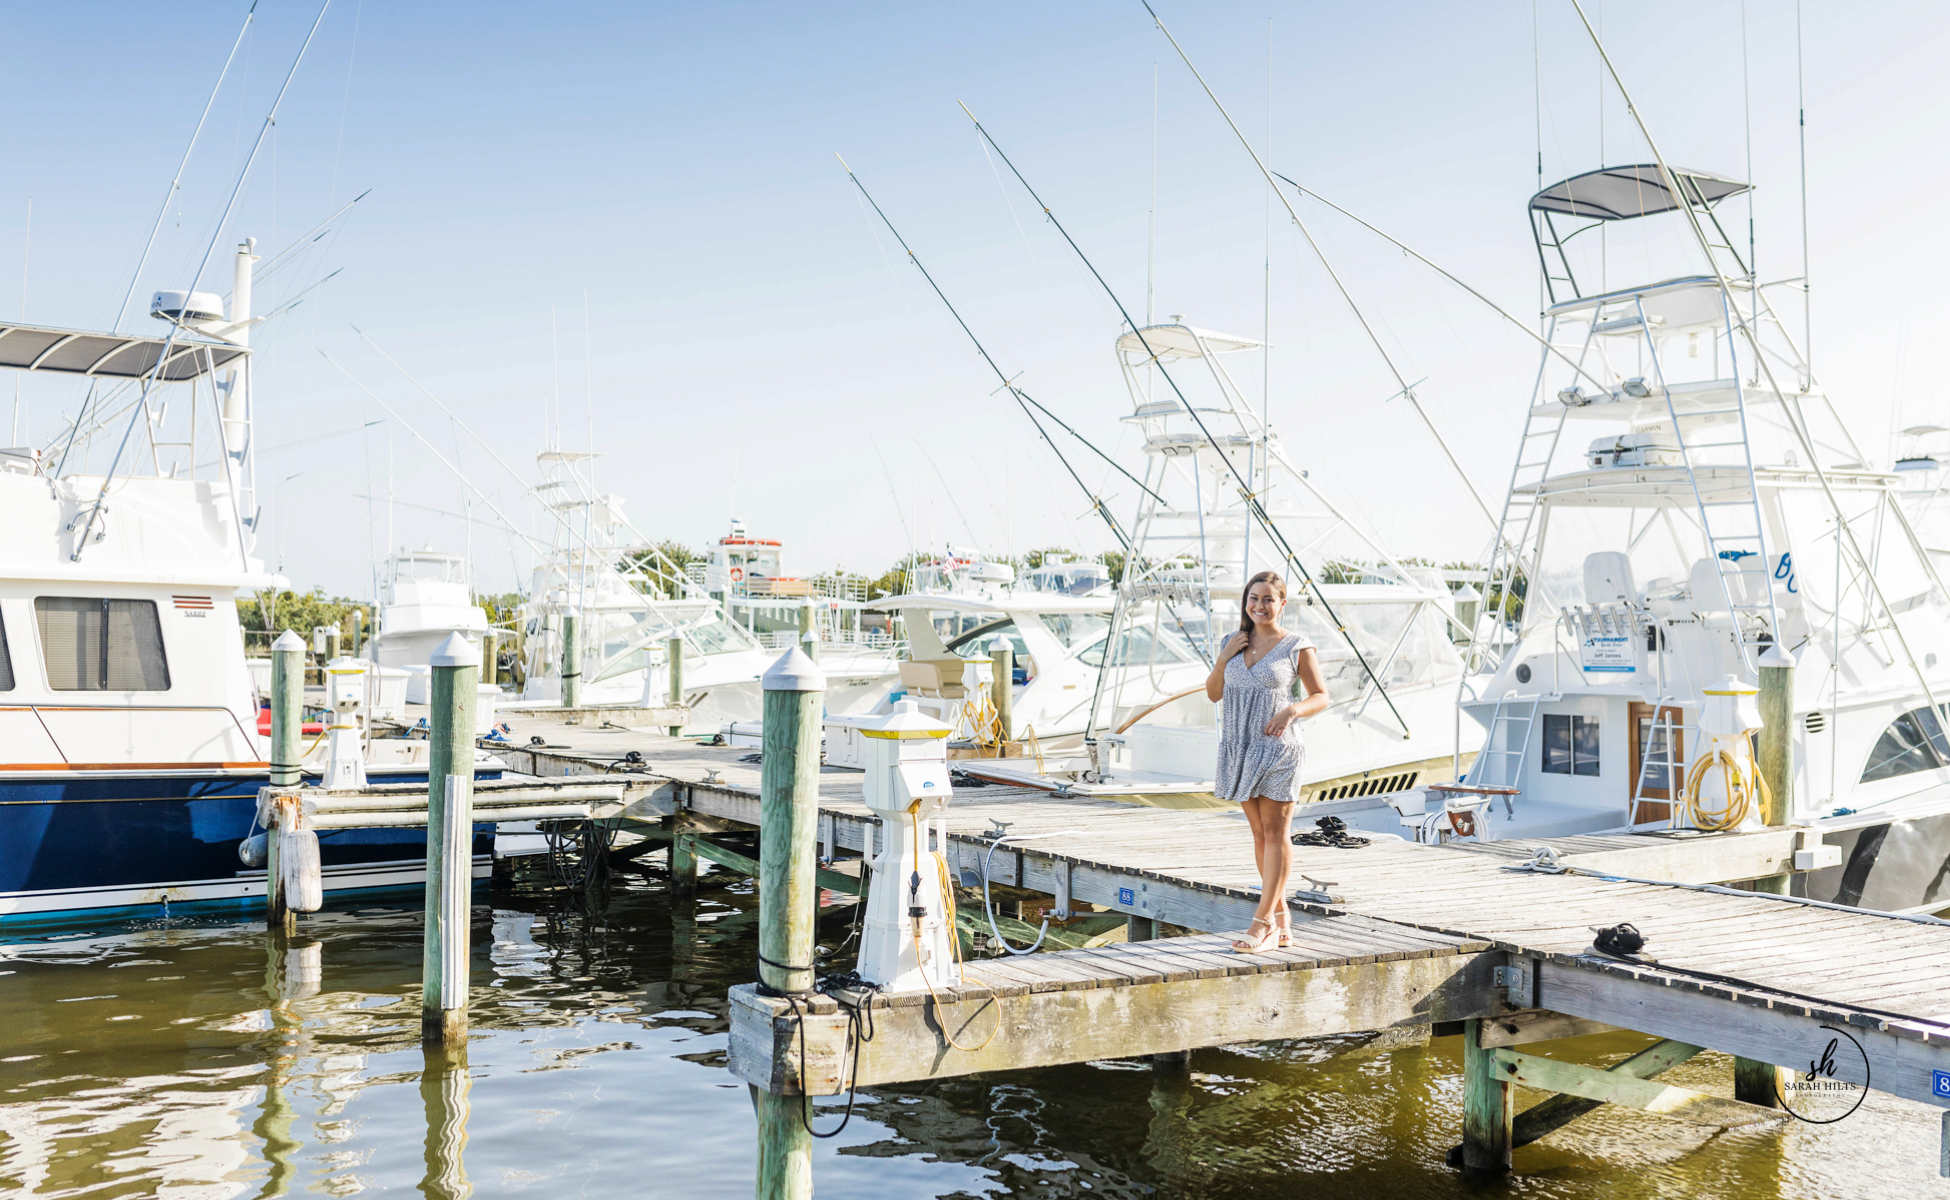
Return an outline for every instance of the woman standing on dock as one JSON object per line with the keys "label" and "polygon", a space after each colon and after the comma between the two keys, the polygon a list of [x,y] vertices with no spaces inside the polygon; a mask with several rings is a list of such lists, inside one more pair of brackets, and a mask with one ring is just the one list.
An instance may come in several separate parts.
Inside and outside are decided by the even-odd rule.
{"label": "woman standing on dock", "polygon": [[[1237,953],[1258,953],[1290,942],[1290,918],[1285,898],[1291,863],[1290,822],[1305,754],[1298,721],[1324,711],[1329,704],[1315,648],[1305,636],[1283,629],[1278,622],[1287,601],[1286,585],[1279,574],[1267,570],[1251,577],[1242,599],[1241,629],[1230,637],[1206,683],[1207,697],[1222,704],[1215,794],[1241,804],[1254,836],[1255,859],[1262,880],[1262,900],[1244,936],[1232,944]],[[1305,688],[1305,699],[1292,699],[1296,677]]]}

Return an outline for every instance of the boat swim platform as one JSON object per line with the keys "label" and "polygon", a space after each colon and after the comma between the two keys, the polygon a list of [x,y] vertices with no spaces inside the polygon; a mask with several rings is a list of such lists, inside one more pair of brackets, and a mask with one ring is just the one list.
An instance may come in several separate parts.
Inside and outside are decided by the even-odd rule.
{"label": "boat swim platform", "polygon": [[[969,962],[967,987],[870,1001],[890,1050],[886,1068],[871,1041],[861,1046],[861,1084],[1150,1053],[1235,1041],[1362,1032],[1512,1016],[1523,1025],[1551,1012],[1583,1029],[1620,1027],[1768,1063],[1802,1064],[1818,1056],[1835,1026],[1860,1042],[1870,1071],[1841,1060],[1837,1078],[1950,1109],[1950,924],[1711,886],[1790,870],[1800,830],[1679,837],[1639,834],[1434,846],[1380,840],[1362,848],[1294,847],[1295,947],[1268,955],[1231,955],[1222,938],[1176,938]],[[1259,896],[1241,813],[1153,809],[1016,787],[958,787],[936,824],[948,834],[942,851],[964,884],[990,880],[1204,932],[1244,929]],[[515,770],[542,776],[602,774],[631,781],[620,822],[697,822],[693,829],[757,827],[761,769],[742,750],[625,729],[562,725],[521,713],[508,743],[486,743]],[[821,1019],[836,1027],[850,1019],[831,997],[769,1000],[737,989],[748,1049],[774,1047],[754,1084],[787,1087],[781,1036]],[[828,768],[819,775],[822,852],[871,850],[878,822],[861,802],[862,773]],[[1629,962],[1592,951],[1593,928],[1632,923],[1649,939],[1644,954]],[[985,1039],[999,1012],[1010,1025],[1044,1022],[1075,1037],[998,1036],[980,1053],[959,1051]],[[1533,843],[1560,850],[1561,875],[1521,869]],[[1119,1014],[1114,1040],[1083,1036],[1095,1018]],[[832,1080],[808,1059],[808,1081],[816,1091]],[[984,837],[1006,823],[1007,843]],[[1186,1020],[1160,1017],[1184,1004]]]}

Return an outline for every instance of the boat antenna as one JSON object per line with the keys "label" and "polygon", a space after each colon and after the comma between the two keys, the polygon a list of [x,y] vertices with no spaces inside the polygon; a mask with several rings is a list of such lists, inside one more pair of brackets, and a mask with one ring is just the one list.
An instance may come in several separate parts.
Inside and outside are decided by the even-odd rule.
{"label": "boat antenna", "polygon": [[[253,1],[196,124],[174,176],[159,209],[110,331],[118,332],[172,200],[178,191],[187,164],[235,56],[252,24],[257,0]],[[92,378],[56,470],[57,476],[64,466],[75,436],[96,400],[99,381]],[[19,407],[18,398],[19,380],[16,380],[16,411]],[[31,226],[31,198],[29,208]]]}
{"label": "boat antenna", "polygon": [[158,211],[110,331],[119,332],[149,256],[169,209],[171,201],[179,190],[185,169],[237,52],[253,24],[257,0],[253,0],[196,124]]}
{"label": "boat antenna", "polygon": [[[432,441],[417,430],[395,409],[359,380],[321,348],[318,353],[372,400],[378,404],[416,439],[462,483],[465,490],[471,490],[505,526],[529,543],[530,548],[539,553],[544,549],[536,539],[520,531],[508,517],[494,504],[493,500],[442,454]],[[389,507],[389,531],[391,523],[392,491],[391,470],[389,465],[388,503]]]}
{"label": "boat antenna", "polygon": [[1500,526],[1497,517],[1423,407],[1414,387],[1399,368],[1366,317],[1283,191],[1278,188],[1273,175],[1210,87],[1146,0],[1141,0],[1159,30],[1173,46],[1261,172],[1270,188],[1278,195],[1290,218],[1333,283],[1389,371],[1397,380],[1399,392],[1409,403],[1432,436],[1482,514],[1494,530]]}
{"label": "boat antenna", "polygon": [[[1090,502],[1091,508],[1101,516],[1127,555],[1133,552],[1132,542],[1105,502],[1091,490],[1031,411],[1031,405],[1047,414],[1047,409],[1035,402],[1001,369],[884,212],[841,156],[836,151],[836,157],[852,182],[887,227],[954,319],[975,346],[978,353],[1000,380],[1003,386],[1016,400],[1031,423]],[[1089,447],[1155,498],[1156,494],[1095,447]],[[1088,442],[1065,424],[1065,429],[1089,446]]]}
{"label": "boat antenna", "polygon": [[949,499],[950,503],[964,527],[973,545],[979,546],[982,541],[975,532],[964,511],[960,508],[958,500],[951,486],[921,439],[916,438],[915,443],[931,466]]}
{"label": "boat antenna", "polygon": [[1800,382],[1804,392],[1813,387],[1812,354],[1812,306],[1808,224],[1806,130],[1803,45],[1802,36],[1802,12],[1800,0],[1795,2],[1798,140],[1801,234],[1803,258],[1802,287],[1804,298],[1804,336],[1802,350],[1804,379]]}
{"label": "boat antenna", "polygon": [[[331,0],[324,1],[267,113],[214,228],[187,291],[194,292],[206,270],[268,134],[275,125],[277,112],[330,6]],[[70,561],[78,561],[104,509],[106,498],[137,424],[147,411],[147,395],[172,359],[171,352],[187,325],[182,321],[171,321],[171,329],[148,376],[144,378],[139,401],[85,519],[76,518],[80,528],[75,537]]]}
{"label": "boat antenna", "polygon": [[[533,491],[532,486],[484,439],[402,365],[355,325],[352,329],[417,389],[431,401],[462,430],[484,448],[495,462],[526,490]],[[673,571],[682,589],[697,596],[703,594],[677,564],[626,519],[623,523],[644,545],[660,564]],[[542,505],[569,534],[571,538],[581,542],[585,550],[594,555],[598,551],[590,539],[577,530],[572,519],[546,504]],[[580,487],[583,478],[572,470],[569,475]],[[593,500],[593,493],[585,492],[585,499]]]}
{"label": "boat antenna", "polygon": [[1587,380],[1609,391],[1609,386],[1544,336],[1465,281],[1410,246],[1352,212],[1336,204],[1316,191],[1305,187],[1282,173],[1274,172],[1275,177],[1288,184],[1297,192],[1343,215],[1434,271],[1482,303]]}
{"label": "boat antenna", "polygon": [[[1233,479],[1255,522],[1264,530],[1283,561],[1300,576],[1308,590],[1318,598],[1323,611],[1357,659],[1401,727],[1405,738],[1411,736],[1410,730],[1379,677],[1347,627],[1263,505],[1260,497],[1228,454],[1221,453],[1216,456]],[[1047,205],[964,102],[960,106],[1020,182],[1110,298],[1141,345],[1149,362],[1172,390],[1184,412],[1192,419],[1209,445],[1216,449],[1220,444],[1197,411],[1184,394],[1139,325],[1134,322],[1128,309]]]}

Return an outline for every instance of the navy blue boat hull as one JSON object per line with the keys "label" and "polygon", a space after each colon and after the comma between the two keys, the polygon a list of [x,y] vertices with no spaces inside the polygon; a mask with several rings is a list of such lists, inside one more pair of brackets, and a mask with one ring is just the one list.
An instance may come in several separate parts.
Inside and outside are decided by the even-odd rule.
{"label": "navy blue boat hull", "polygon": [[[238,845],[256,829],[256,793],[268,780],[263,772],[213,769],[208,772],[50,772],[0,778],[0,923],[54,919],[78,913],[105,915],[113,909],[152,914],[165,905],[237,903],[264,896],[264,871],[245,868],[238,856]],[[425,836],[423,828],[384,828],[319,832],[325,890],[338,893],[424,884]],[[493,825],[475,825],[476,873],[483,873],[493,850]],[[425,782],[424,773],[387,773],[386,782]]]}

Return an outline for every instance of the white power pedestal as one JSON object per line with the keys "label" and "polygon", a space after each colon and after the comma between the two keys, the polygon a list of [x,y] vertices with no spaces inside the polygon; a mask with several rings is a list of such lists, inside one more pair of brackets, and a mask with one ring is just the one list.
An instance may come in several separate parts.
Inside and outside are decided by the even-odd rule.
{"label": "white power pedestal", "polygon": [[359,789],[367,785],[363,748],[363,732],[358,714],[364,703],[366,690],[365,672],[367,664],[362,660],[339,656],[326,664],[327,699],[333,711],[328,731],[328,756],[322,784],[327,791]]}
{"label": "white power pedestal", "polygon": [[904,699],[886,716],[861,722],[859,729],[866,751],[864,802],[880,819],[881,852],[871,859],[872,880],[857,969],[861,977],[891,992],[957,986],[960,982],[943,893],[941,868],[928,848],[931,823],[948,802],[952,788],[945,754],[951,729],[921,712],[919,704]]}

